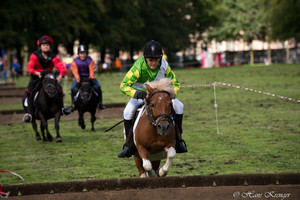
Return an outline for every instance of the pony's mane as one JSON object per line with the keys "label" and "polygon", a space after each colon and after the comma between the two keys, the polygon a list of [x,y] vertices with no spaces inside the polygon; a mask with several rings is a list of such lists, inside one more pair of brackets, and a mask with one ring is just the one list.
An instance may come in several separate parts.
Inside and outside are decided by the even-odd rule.
{"label": "pony's mane", "polygon": [[146,83],[149,85],[154,89],[159,90],[164,90],[170,93],[170,95],[172,99],[176,98],[175,90],[174,89],[172,85],[172,80],[171,80],[168,78],[163,78],[157,81],[149,82]]}

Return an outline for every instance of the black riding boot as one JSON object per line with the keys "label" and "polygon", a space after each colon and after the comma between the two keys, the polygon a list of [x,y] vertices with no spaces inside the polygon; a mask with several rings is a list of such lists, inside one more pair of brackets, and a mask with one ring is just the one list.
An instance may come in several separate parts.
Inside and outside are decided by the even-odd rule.
{"label": "black riding boot", "polygon": [[76,110],[75,105],[75,98],[74,100],[75,95],[76,95],[74,90],[71,90],[71,111],[74,112]]}
{"label": "black riding boot", "polygon": [[[130,131],[132,126],[132,120],[126,120],[124,119],[125,132],[126,138],[126,142],[123,147],[123,149],[118,155],[119,159],[120,158],[128,157],[129,158],[134,152],[131,151],[132,148],[131,147],[133,142],[133,138],[132,134],[129,134]],[[129,137],[131,138],[128,138]]]}
{"label": "black riding boot", "polygon": [[27,108],[27,112],[29,112],[25,114],[23,118],[23,122],[31,123],[30,122],[32,121],[32,117],[34,112],[33,111],[33,99],[32,99],[30,94],[28,94],[27,97],[27,105],[28,103]]}
{"label": "black riding boot", "polygon": [[182,124],[183,114],[180,115],[176,114],[174,120],[179,132],[180,133],[176,133],[176,152],[179,153],[183,153],[187,152],[187,148],[185,142],[182,138],[181,136],[182,132]]}
{"label": "black riding boot", "polygon": [[97,91],[99,99],[99,109],[103,110],[104,109],[106,108],[103,103],[102,92],[101,87],[98,87],[97,85]]}

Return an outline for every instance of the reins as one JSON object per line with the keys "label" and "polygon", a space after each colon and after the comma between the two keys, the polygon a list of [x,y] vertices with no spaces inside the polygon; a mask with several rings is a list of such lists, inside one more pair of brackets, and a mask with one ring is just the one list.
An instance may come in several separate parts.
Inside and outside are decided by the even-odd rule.
{"label": "reins", "polygon": [[[151,108],[149,108],[150,112],[150,114],[149,116],[148,109],[148,107],[146,99],[144,99],[145,112],[148,119],[151,123],[153,125],[156,127],[161,121],[169,121],[167,122],[172,123],[173,120],[172,115],[173,110],[172,108],[171,113],[170,115],[164,114],[159,114],[155,116],[154,116]],[[170,93],[164,90],[158,90],[160,91],[156,91],[150,95],[149,100],[150,103],[151,101],[151,99],[155,94],[160,93],[165,93],[169,95],[170,97]],[[158,121],[157,123],[156,120],[160,117],[161,117]],[[152,120],[151,118],[150,120],[150,116],[151,115]]]}

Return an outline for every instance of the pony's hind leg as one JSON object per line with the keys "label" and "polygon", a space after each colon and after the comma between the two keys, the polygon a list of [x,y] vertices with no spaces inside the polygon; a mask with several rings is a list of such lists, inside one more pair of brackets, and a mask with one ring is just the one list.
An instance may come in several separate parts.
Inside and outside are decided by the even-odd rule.
{"label": "pony's hind leg", "polygon": [[170,165],[173,158],[175,157],[176,153],[175,149],[173,147],[169,147],[171,148],[166,149],[167,155],[167,159],[165,164],[161,169],[160,167],[158,175],[161,176],[159,177],[166,176],[169,170]]}
{"label": "pony's hind leg", "polygon": [[91,114],[91,124],[92,128],[91,126],[91,131],[95,131],[94,126],[94,122],[96,121],[95,112],[94,112],[92,113]]}
{"label": "pony's hind leg", "polygon": [[79,113],[78,125],[83,129],[85,129],[85,124],[83,116],[85,114],[80,112]]}
{"label": "pony's hind leg", "polygon": [[158,171],[160,164],[160,160],[156,160],[158,161],[151,161],[153,170],[154,170],[154,172],[158,174],[159,170]]}

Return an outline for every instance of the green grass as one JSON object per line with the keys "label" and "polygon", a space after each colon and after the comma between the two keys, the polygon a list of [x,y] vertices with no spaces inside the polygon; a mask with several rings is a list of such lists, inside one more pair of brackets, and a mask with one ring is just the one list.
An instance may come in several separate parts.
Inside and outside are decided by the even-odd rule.
{"label": "green grass", "polygon": [[[172,163],[168,176],[182,176],[220,174],[253,173],[283,173],[300,172],[300,104],[270,96],[234,88],[218,85],[216,89],[217,95],[219,127],[221,134],[217,136],[214,106],[214,98],[213,87],[181,88],[178,98],[184,103],[183,137],[187,143],[189,152],[185,154],[177,154]],[[70,181],[118,178],[139,177],[133,158],[127,159],[116,158],[123,144],[122,125],[106,133],[103,131],[118,122],[122,118],[109,118],[96,121],[95,126],[96,132],[91,132],[89,120],[87,120],[87,130],[82,131],[75,120],[68,121],[61,118],[60,129],[63,140],[62,144],[37,142],[30,124],[0,125],[0,154],[1,160],[0,169],[13,171],[24,177],[24,181],[6,173],[0,173],[0,184],[11,184]],[[226,68],[174,70],[182,85],[193,84],[210,84],[216,81],[233,84],[276,94],[300,100],[300,65],[274,65],[270,66],[243,66]],[[98,77],[103,89],[104,103],[128,102],[128,98],[119,91],[119,83],[124,76],[112,75],[102,75]],[[50,121],[50,132],[55,136],[54,124]],[[23,78],[18,84],[23,87],[27,80]],[[66,95],[66,105],[70,105],[70,96]],[[71,81],[67,86],[67,92],[70,87]]]}

